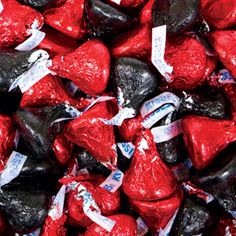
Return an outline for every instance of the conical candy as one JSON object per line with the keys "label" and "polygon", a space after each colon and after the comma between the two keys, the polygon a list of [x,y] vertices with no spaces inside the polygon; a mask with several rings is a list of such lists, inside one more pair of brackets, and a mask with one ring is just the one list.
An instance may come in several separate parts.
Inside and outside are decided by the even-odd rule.
{"label": "conical candy", "polygon": [[47,10],[44,12],[45,22],[51,27],[56,29],[70,37],[74,38],[79,39],[84,36],[85,32],[84,11],[84,0],[66,0],[65,2]]}
{"label": "conical candy", "polygon": [[191,30],[195,24],[199,21],[200,15],[198,4],[199,4],[199,0],[194,0],[190,1],[186,0],[156,0],[153,5],[152,12],[153,25],[155,27],[163,25],[167,25],[167,31],[168,33],[177,34],[183,33]]}
{"label": "conical candy", "polygon": [[35,108],[30,110],[24,109],[20,109],[16,112],[15,116],[15,120],[19,129],[20,134],[24,140],[28,145],[30,147],[30,151],[39,159],[45,158],[49,156],[52,150],[52,146],[54,139],[59,130],[60,126],[59,124],[52,125],[53,122],[60,118],[70,118],[71,116],[66,110],[66,105],[60,104],[54,107]]}
{"label": "conical candy", "polygon": [[182,121],[182,125],[185,144],[193,164],[196,169],[202,169],[210,165],[213,161],[216,156],[231,143],[236,140],[236,126],[233,121],[212,119],[204,117],[196,116],[186,116]]}
{"label": "conical candy", "polygon": [[[110,74],[110,56],[109,52],[107,48],[103,43],[98,40],[92,40],[84,43],[79,48],[72,52],[65,55],[59,55],[53,58],[52,65],[51,69],[56,72],[60,76],[69,79],[76,85],[85,93],[92,96],[103,93],[106,88],[109,80]],[[100,59],[103,58],[103,60]]]}
{"label": "conical candy", "polygon": [[92,34],[97,37],[107,39],[108,37],[112,37],[113,38],[119,34],[122,33],[127,30],[131,28],[130,27],[134,25],[135,19],[135,18],[128,15],[127,15],[121,11],[110,5],[99,0],[87,0],[85,6],[87,19],[88,21],[88,25]]}
{"label": "conical candy", "polygon": [[176,181],[171,171],[165,165],[160,158],[158,153],[156,149],[156,145],[154,142],[152,134],[149,130],[145,130],[140,132],[137,139],[135,143],[136,149],[132,161],[131,166],[125,174],[123,181],[123,190],[129,198],[136,200],[143,201],[152,201],[167,197],[171,195],[174,191],[176,187]]}
{"label": "conical candy", "polygon": [[111,52],[115,58],[124,57],[130,57],[149,59],[151,55],[151,28],[150,26],[146,24],[147,25],[142,25],[138,27],[133,30],[121,35],[121,36],[117,37],[113,42],[112,40]]}
{"label": "conical candy", "polygon": [[68,123],[64,128],[64,133],[67,138],[74,143],[81,147],[82,147],[91,153],[97,161],[105,163],[111,167],[111,168],[115,168],[117,164],[117,159],[114,130],[112,126],[104,124],[100,119],[110,119],[114,116],[111,106],[112,104],[108,102],[104,102],[94,106],[80,117]]}
{"label": "conical candy", "polygon": [[41,28],[44,22],[43,16],[38,12],[28,6],[23,5],[19,4],[16,0],[2,0],[3,10],[0,16],[0,47],[7,47],[16,46],[21,43],[30,35],[28,30],[32,29],[33,23],[37,29]]}

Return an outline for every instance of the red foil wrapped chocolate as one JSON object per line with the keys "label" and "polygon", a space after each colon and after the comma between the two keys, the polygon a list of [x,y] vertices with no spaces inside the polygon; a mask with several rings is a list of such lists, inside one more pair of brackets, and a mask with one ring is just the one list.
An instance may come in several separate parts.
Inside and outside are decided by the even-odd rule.
{"label": "red foil wrapped chocolate", "polygon": [[124,7],[137,7],[143,4],[144,2],[145,4],[145,0],[121,0],[121,1],[120,5]]}
{"label": "red foil wrapped chocolate", "polygon": [[216,56],[207,56],[207,60],[206,69],[204,76],[204,78],[206,78],[211,75],[215,68],[218,62],[218,57]]}
{"label": "red foil wrapped chocolate", "polygon": [[[119,1],[119,5],[123,7],[130,8],[135,8],[141,6],[143,3],[144,5],[145,0],[120,0],[120,1],[118,0]],[[118,5],[117,0],[109,0],[108,1],[108,2],[112,3],[110,4],[117,3]]]}
{"label": "red foil wrapped chocolate", "polygon": [[64,55],[59,55],[53,58],[52,65],[51,69],[56,72],[60,76],[69,79],[76,85],[85,93],[89,95],[94,96],[101,93],[105,91],[109,80],[110,74],[110,56],[109,52],[107,48],[101,41],[97,40],[90,40],[81,45],[79,48],[72,52]]}
{"label": "red foil wrapped chocolate", "polygon": [[203,16],[209,25],[217,29],[223,29],[231,27],[236,25],[236,5],[234,0],[201,0],[200,3],[200,9]]}
{"label": "red foil wrapped chocolate", "polygon": [[70,37],[74,38],[79,39],[84,36],[86,31],[85,29],[84,12],[84,0],[66,0],[64,4],[61,4],[44,12],[45,22],[45,23],[53,28],[54,28]]}
{"label": "red foil wrapped chocolate", "polygon": [[32,29],[33,23],[37,28],[41,28],[44,22],[43,16],[35,10],[27,6],[19,4],[16,0],[2,0],[3,10],[0,15],[0,47],[7,47],[16,46],[25,40],[30,34],[28,30]]}
{"label": "red foil wrapped chocolate", "polygon": [[69,122],[64,128],[64,134],[70,141],[87,150],[100,162],[102,162],[107,165],[111,168],[116,168],[117,162],[117,155],[116,151],[114,130],[113,126],[107,125],[100,120],[101,118],[109,120],[114,116],[114,112],[112,107],[113,103],[107,102],[103,102],[96,105],[89,110],[81,116],[74,120]]}
{"label": "red foil wrapped chocolate", "polygon": [[141,123],[142,119],[141,115],[139,115],[131,119],[127,119],[123,122],[121,126],[118,127],[119,131],[119,133],[124,140],[130,142],[131,142],[135,139],[138,132],[139,131],[143,129],[143,127]]}
{"label": "red foil wrapped chocolate", "polygon": [[140,15],[140,22],[143,24],[147,23],[148,24],[151,26],[152,24],[152,7],[154,3],[155,0],[148,0],[148,1],[143,8]]}
{"label": "red foil wrapped chocolate", "polygon": [[53,220],[49,215],[46,219],[44,223],[44,225],[42,231],[40,235],[43,236],[65,236],[67,235],[67,231],[65,227],[64,229],[64,225],[65,223],[67,218],[66,215],[62,215],[59,219],[55,220]]}
{"label": "red foil wrapped chocolate", "polygon": [[135,29],[116,38],[113,42],[111,47],[111,51],[114,57],[118,58],[121,57],[127,57],[125,56],[131,57],[142,58],[146,59],[150,58],[151,54],[151,28],[148,24],[139,26]]}
{"label": "red foil wrapped chocolate", "polygon": [[152,201],[167,197],[171,195],[174,191],[176,187],[176,182],[175,178],[172,173],[165,164],[161,160],[151,133],[149,130],[144,130],[139,133],[135,143],[136,148],[132,159],[131,166],[125,174],[123,181],[123,190],[127,196],[131,199],[142,201]]}
{"label": "red foil wrapped chocolate", "polygon": [[[66,36],[66,35],[60,32],[49,27],[43,27],[41,31],[42,31],[46,33],[45,37],[42,42],[37,47],[45,50],[49,53],[51,57],[53,57],[59,54],[63,54],[71,52],[75,50],[79,45],[77,40]],[[68,41],[70,41],[69,45],[68,42]]]}
{"label": "red foil wrapped chocolate", "polygon": [[[95,176],[95,180],[93,180],[89,182],[85,180],[85,181],[81,182],[81,183],[87,190],[92,196],[99,208],[101,209],[102,215],[112,215],[116,213],[119,209],[120,205],[120,195],[119,191],[112,193],[106,190],[99,186],[105,179],[103,177],[99,176]],[[69,192],[67,200],[68,210],[68,214],[69,218],[68,221],[71,225],[83,227],[87,227],[93,223],[93,221],[86,216],[83,210],[83,199],[78,199],[76,190],[74,190]]]}
{"label": "red foil wrapped chocolate", "polygon": [[236,140],[236,126],[235,122],[227,120],[218,120],[205,117],[195,116],[186,116],[182,121],[182,125],[185,144],[190,157],[195,168],[199,170],[209,166],[217,155],[231,143]]}
{"label": "red foil wrapped chocolate", "polygon": [[193,38],[184,36],[177,38],[168,38],[165,51],[165,59],[167,63],[173,67],[173,72],[171,76],[171,83],[168,84],[174,88],[180,90],[190,90],[195,88],[202,82],[206,70],[207,62],[207,57],[205,52],[205,48],[202,46],[200,42]]}

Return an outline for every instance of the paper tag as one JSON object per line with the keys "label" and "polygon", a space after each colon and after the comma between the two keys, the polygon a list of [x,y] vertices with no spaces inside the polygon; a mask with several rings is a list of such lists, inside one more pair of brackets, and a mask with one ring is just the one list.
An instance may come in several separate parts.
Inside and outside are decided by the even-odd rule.
{"label": "paper tag", "polygon": [[175,109],[175,107],[170,104],[165,104],[165,105],[159,108],[143,120],[141,124],[146,128],[150,128],[157,122],[168,114],[174,111]]}
{"label": "paper tag", "polygon": [[4,8],[3,9],[3,5],[1,1],[1,0],[0,1],[0,14],[2,12]]}
{"label": "paper tag", "polygon": [[[84,212],[91,220],[99,225],[109,232],[111,232],[116,222],[108,218],[101,215],[101,211],[90,194],[85,187],[80,184],[78,187],[78,192],[77,197],[79,198],[83,198],[83,208]],[[93,207],[94,211],[89,208],[92,207]]]}
{"label": "paper tag", "polygon": [[103,122],[108,125],[112,125],[121,126],[124,120],[127,119],[135,117],[135,111],[133,109],[129,108],[121,108],[118,114],[113,117],[112,119],[108,120],[101,118],[99,119]]}
{"label": "paper tag", "polygon": [[56,220],[60,218],[63,214],[64,204],[66,191],[66,187],[67,186],[63,185],[57,194],[53,201],[53,203],[49,211],[48,215],[54,220]]}
{"label": "paper tag", "polygon": [[104,96],[102,96],[96,99],[88,106],[81,112],[79,111],[75,108],[74,107],[67,104],[66,105],[66,113],[67,111],[69,115],[70,114],[71,117],[64,117],[63,119],[63,117],[56,120],[52,123],[52,124],[64,121],[69,120],[75,119],[79,117],[87,111],[93,106],[98,103],[114,99],[114,97]]}
{"label": "paper tag", "polygon": [[181,120],[177,120],[167,125],[159,126],[152,129],[151,131],[154,137],[154,140],[156,143],[160,143],[168,141],[182,133],[182,131]]}
{"label": "paper tag", "polygon": [[7,184],[17,177],[19,175],[22,168],[27,158],[28,157],[17,152],[13,151],[9,158],[5,167],[0,176],[0,187],[1,187]]}
{"label": "paper tag", "polygon": [[234,211],[229,211],[231,210],[227,211],[232,215],[232,217],[236,218],[236,212]]}
{"label": "paper tag", "polygon": [[82,168],[84,169],[80,169],[77,173],[76,176],[83,175],[88,175],[89,173],[89,172],[86,168]]}
{"label": "paper tag", "polygon": [[27,234],[22,234],[24,235],[16,233],[15,232],[15,236],[39,236],[41,231],[41,228],[38,228],[38,229],[31,233]]}
{"label": "paper tag", "polygon": [[160,230],[159,232],[159,236],[165,236],[169,235],[170,232],[173,225],[175,219],[177,215],[179,209],[178,208],[172,217],[169,221],[167,225],[166,224],[165,228]]}
{"label": "paper tag", "polygon": [[112,193],[117,191],[118,189],[122,184],[124,175],[123,172],[118,169],[114,171],[108,176],[108,177],[101,185],[100,183],[100,187],[101,187]]}
{"label": "paper tag", "polygon": [[123,103],[124,105],[124,100],[123,93],[121,89],[121,88],[118,87],[117,90],[117,102],[119,107],[122,107]]}
{"label": "paper tag", "polygon": [[199,189],[192,184],[193,183],[187,182],[186,183],[182,183],[184,184],[182,185],[185,190],[190,194],[196,195],[198,197],[204,200],[207,204],[214,200],[215,199],[214,196],[209,193],[206,192],[201,189]]}
{"label": "paper tag", "polygon": [[69,81],[68,81],[65,86],[65,88],[68,94],[73,97],[77,91],[78,89],[78,88],[73,82]]}
{"label": "paper tag", "polygon": [[19,147],[18,146],[19,141],[20,137],[19,130],[17,129],[15,133],[14,142],[15,148]]}
{"label": "paper tag", "polygon": [[138,147],[136,148],[145,155],[145,150],[148,150],[149,148],[147,141],[145,138],[142,138]]}
{"label": "paper tag", "polygon": [[96,99],[88,106],[83,110],[83,113],[87,111],[93,106],[98,103],[99,103],[115,99],[115,97],[106,96],[102,96],[100,97],[99,97]]}
{"label": "paper tag", "polygon": [[122,0],[110,0],[113,2],[119,5],[120,5],[121,1]]}
{"label": "paper tag", "polygon": [[135,149],[135,147],[132,142],[124,142],[120,143],[117,143],[117,145],[121,151],[124,156],[129,159],[133,156]]}
{"label": "paper tag", "polygon": [[219,83],[224,84],[236,84],[235,80],[233,78],[227,69],[223,69],[219,71],[220,75],[220,79],[218,81]]}
{"label": "paper tag", "polygon": [[85,213],[92,221],[99,225],[103,228],[109,232],[111,232],[116,223],[116,222],[108,218],[96,213],[90,209],[85,212]]}
{"label": "paper tag", "polygon": [[142,236],[146,235],[149,230],[146,224],[140,216],[136,221],[137,223],[137,227],[138,233],[137,231],[137,236]]}
{"label": "paper tag", "polygon": [[84,113],[77,110],[77,109],[72,106],[71,106],[68,104],[65,105],[66,107],[65,111],[72,117],[63,117],[59,118],[54,121],[53,121],[51,125],[64,121],[71,120],[75,119],[79,117]]}
{"label": "paper tag", "polygon": [[149,100],[144,103],[143,104],[140,110],[142,117],[144,117],[157,109],[162,106],[166,104],[172,104],[176,107],[178,107],[180,103],[180,98],[175,95],[175,94],[169,92],[165,92]]}
{"label": "paper tag", "polygon": [[75,176],[77,175],[77,172],[78,168],[79,168],[77,159],[74,159],[74,163],[73,167],[70,172],[68,170],[68,175]]}
{"label": "paper tag", "polygon": [[164,59],[165,52],[166,38],[166,25],[161,26],[157,27],[156,27],[152,29],[152,52],[151,59],[153,64],[158,70],[165,78],[167,82],[171,82],[171,75],[173,71],[173,67],[167,64]]}
{"label": "paper tag", "polygon": [[43,40],[44,39],[46,34],[43,32],[36,29],[32,29],[31,32],[32,33],[31,36],[22,43],[15,48],[16,50],[21,51],[29,51],[37,47]]}
{"label": "paper tag", "polygon": [[51,73],[52,72],[48,69],[48,65],[49,61],[48,60],[49,56],[47,52],[43,50],[38,50],[33,53],[29,59],[29,63],[34,62],[35,62],[31,68],[27,71],[18,77],[15,81],[11,86],[9,90],[10,91],[14,89],[18,86],[23,94],[26,91],[36,83],[47,75]]}
{"label": "paper tag", "polygon": [[66,105],[66,112],[71,115],[71,118],[68,119],[74,119],[79,117],[79,116],[83,113],[79,111],[75,108],[74,107],[67,104]]}

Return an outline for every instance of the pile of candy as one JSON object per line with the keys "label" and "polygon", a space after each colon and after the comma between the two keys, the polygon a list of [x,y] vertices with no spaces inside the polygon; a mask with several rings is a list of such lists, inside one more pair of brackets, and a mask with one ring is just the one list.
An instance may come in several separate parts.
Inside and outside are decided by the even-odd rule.
{"label": "pile of candy", "polygon": [[13,236],[25,235],[44,236],[133,236],[156,235],[191,236],[195,235],[216,236],[236,236],[236,0],[4,0],[0,0],[0,230],[0,235]]}

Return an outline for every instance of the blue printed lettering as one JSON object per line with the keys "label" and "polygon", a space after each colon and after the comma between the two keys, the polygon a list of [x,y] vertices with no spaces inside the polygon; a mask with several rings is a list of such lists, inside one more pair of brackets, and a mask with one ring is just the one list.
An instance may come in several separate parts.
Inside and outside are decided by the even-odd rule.
{"label": "blue printed lettering", "polygon": [[111,191],[113,188],[113,186],[109,185],[106,184],[103,188],[107,190],[107,191]]}
{"label": "blue printed lettering", "polygon": [[134,148],[131,148],[130,153],[129,151],[129,155],[132,155],[134,152]]}
{"label": "blue printed lettering", "polygon": [[129,144],[128,144],[124,147],[125,151],[125,152],[129,152],[130,148]]}
{"label": "blue printed lettering", "polygon": [[120,172],[115,172],[112,178],[114,180],[119,182],[122,175]]}

